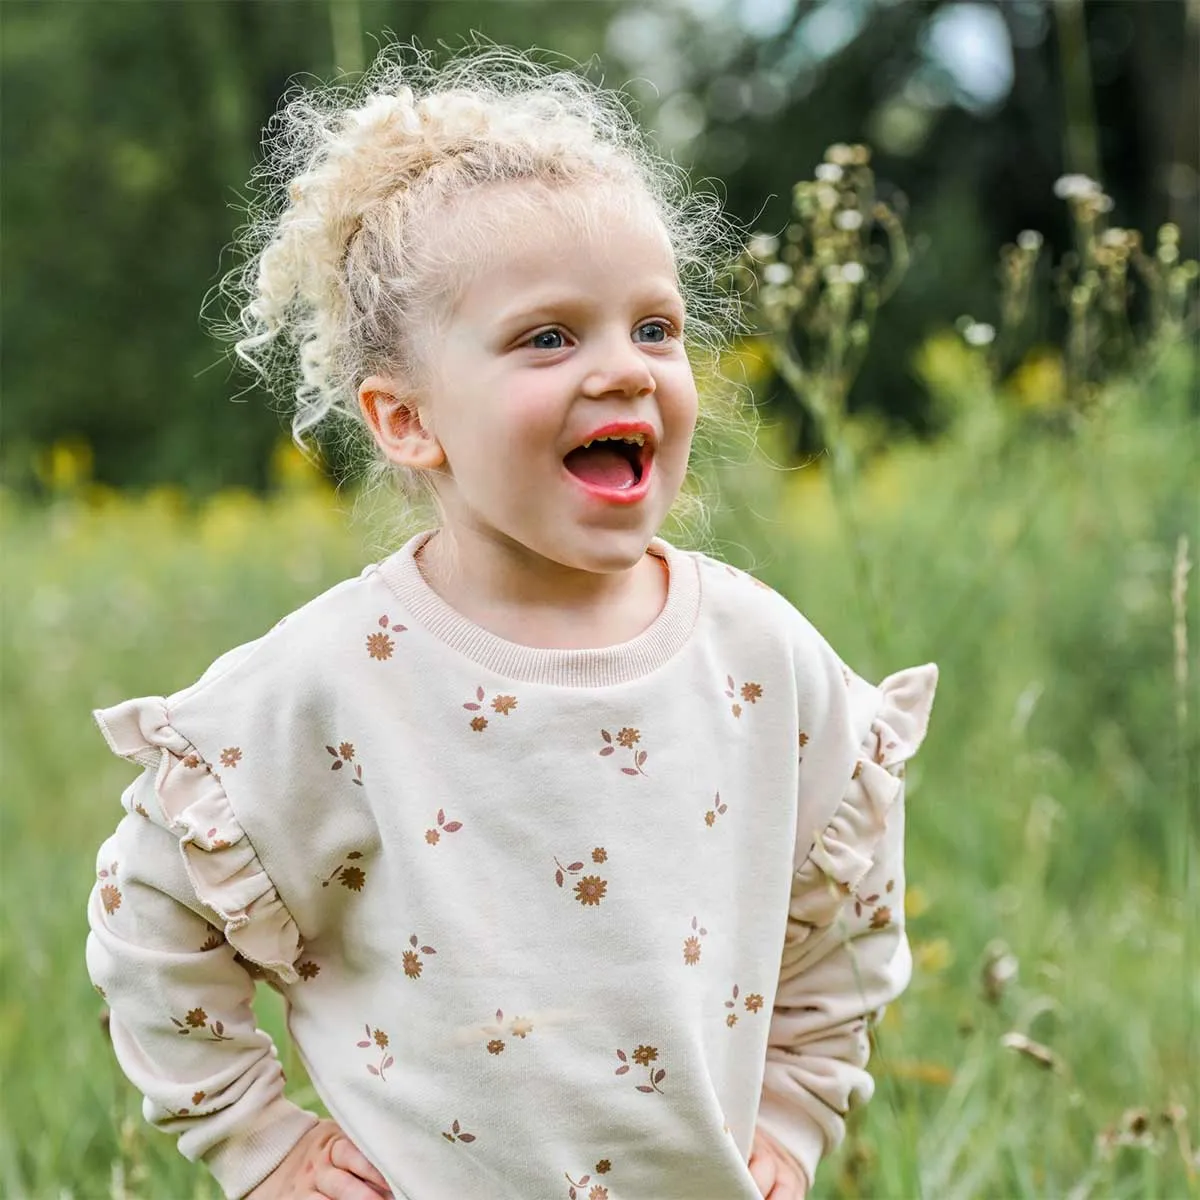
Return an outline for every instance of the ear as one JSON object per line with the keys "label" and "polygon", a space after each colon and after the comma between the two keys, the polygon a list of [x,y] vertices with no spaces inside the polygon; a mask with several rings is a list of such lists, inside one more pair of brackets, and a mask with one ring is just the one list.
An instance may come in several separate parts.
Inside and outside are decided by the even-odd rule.
{"label": "ear", "polygon": [[379,376],[370,376],[362,382],[358,390],[358,397],[363,414],[377,442],[389,460],[399,465],[417,469],[433,470],[446,464],[446,455],[440,442],[423,424],[415,398],[409,394],[400,381]]}

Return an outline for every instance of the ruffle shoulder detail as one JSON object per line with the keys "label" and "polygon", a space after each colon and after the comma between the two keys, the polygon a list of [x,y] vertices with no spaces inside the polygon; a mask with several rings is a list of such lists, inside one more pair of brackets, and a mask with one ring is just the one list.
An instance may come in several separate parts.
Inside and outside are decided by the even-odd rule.
{"label": "ruffle shoulder detail", "polygon": [[[164,697],[133,698],[108,708],[93,710],[93,716],[113,753],[147,767],[157,767],[153,786],[159,812],[151,812],[139,804],[137,812],[177,835],[185,868],[197,899],[221,918],[228,943],[245,959],[273,973],[286,985],[298,979],[293,965],[302,947],[298,926],[283,903],[236,816],[216,768],[171,723]],[[133,805],[133,788],[126,791],[126,808]]]}
{"label": "ruffle shoulder detail", "polygon": [[872,866],[877,847],[884,834],[889,813],[903,789],[904,764],[917,752],[926,736],[939,670],[931,663],[892,673],[877,686],[878,705],[852,767],[847,788],[826,827],[817,833],[807,856],[795,873],[789,910],[788,951],[797,952],[814,929],[831,926],[847,898],[853,893]]}

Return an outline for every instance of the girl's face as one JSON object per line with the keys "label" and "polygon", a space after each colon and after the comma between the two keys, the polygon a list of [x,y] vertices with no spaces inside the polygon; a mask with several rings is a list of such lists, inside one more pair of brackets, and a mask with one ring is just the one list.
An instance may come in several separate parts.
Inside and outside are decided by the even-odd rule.
{"label": "girl's face", "polygon": [[[600,574],[634,567],[660,527],[684,480],[697,413],[697,390],[682,339],[684,311],[669,243],[661,224],[640,205],[606,203],[598,196],[587,226],[550,198],[533,220],[524,208],[500,217],[497,240],[427,344],[427,386],[420,395],[420,426],[388,451],[393,460],[439,468],[436,479],[446,525],[470,545],[483,539],[528,564],[530,554],[556,565]],[[612,441],[581,451],[584,442],[607,434],[644,443]],[[491,204],[504,198],[476,195],[458,219],[470,220],[470,204]]]}

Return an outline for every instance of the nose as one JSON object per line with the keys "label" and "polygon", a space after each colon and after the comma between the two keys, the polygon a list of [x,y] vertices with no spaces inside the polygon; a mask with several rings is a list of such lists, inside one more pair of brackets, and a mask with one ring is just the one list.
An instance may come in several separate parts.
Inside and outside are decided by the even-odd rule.
{"label": "nose", "polygon": [[655,378],[645,357],[630,340],[628,332],[623,330],[618,335],[599,339],[593,345],[592,361],[583,381],[582,390],[584,395],[593,398],[601,398],[615,394],[631,398],[652,394],[656,387]]}

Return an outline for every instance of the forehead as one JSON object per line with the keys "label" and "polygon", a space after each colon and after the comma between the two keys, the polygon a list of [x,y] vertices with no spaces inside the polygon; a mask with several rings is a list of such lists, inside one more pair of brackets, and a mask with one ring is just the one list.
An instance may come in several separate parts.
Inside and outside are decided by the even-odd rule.
{"label": "forehead", "polygon": [[507,184],[477,188],[462,199],[448,215],[447,234],[459,260],[459,286],[455,308],[461,312],[531,292],[620,294],[653,291],[678,295],[677,273],[669,236],[649,197],[639,189],[576,185],[556,188],[543,185]]}

